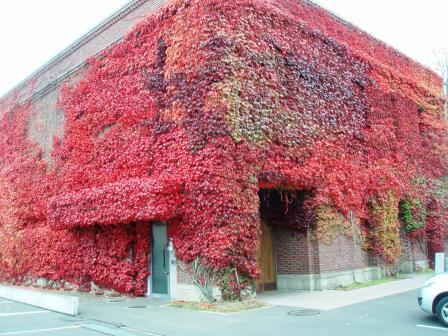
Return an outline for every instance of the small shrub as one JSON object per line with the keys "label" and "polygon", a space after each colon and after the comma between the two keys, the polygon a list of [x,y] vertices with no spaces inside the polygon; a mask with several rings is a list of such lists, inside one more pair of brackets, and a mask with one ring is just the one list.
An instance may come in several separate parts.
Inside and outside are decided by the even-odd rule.
{"label": "small shrub", "polygon": [[220,271],[218,284],[221,290],[222,299],[228,301],[233,301],[237,300],[241,301],[253,296],[255,285],[254,280],[246,276],[241,275],[235,267],[230,266]]}

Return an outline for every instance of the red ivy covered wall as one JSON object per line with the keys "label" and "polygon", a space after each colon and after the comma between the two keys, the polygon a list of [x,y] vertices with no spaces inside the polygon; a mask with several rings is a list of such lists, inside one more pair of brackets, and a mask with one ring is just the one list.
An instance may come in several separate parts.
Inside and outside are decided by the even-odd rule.
{"label": "red ivy covered wall", "polygon": [[[416,194],[412,179],[423,175],[428,181],[447,175],[447,145],[440,78],[382,43],[333,17],[321,9],[306,2],[285,0],[227,2],[215,0],[176,1],[157,15],[150,16],[125,37],[124,41],[103,52],[101,57],[90,59],[82,79],[75,84],[62,86],[59,103],[65,117],[64,135],[54,140],[52,160],[46,160],[40,147],[27,136],[29,120],[33,118],[33,103],[14,105],[9,98],[1,104],[0,165],[0,279],[20,282],[27,276],[69,281],[88,289],[91,281],[101,286],[139,295],[145,293],[149,262],[149,220],[167,220],[178,258],[188,262],[201,255],[211,266],[221,268],[234,264],[245,275],[257,277],[259,270],[256,260],[259,225],[259,188],[286,188],[312,191],[314,205],[331,205],[344,214],[353,211],[361,221],[364,231],[379,233],[370,240],[370,248],[390,262],[393,257],[379,238],[384,232],[370,208],[373,199],[380,204]],[[423,193],[431,194],[430,182]]]}

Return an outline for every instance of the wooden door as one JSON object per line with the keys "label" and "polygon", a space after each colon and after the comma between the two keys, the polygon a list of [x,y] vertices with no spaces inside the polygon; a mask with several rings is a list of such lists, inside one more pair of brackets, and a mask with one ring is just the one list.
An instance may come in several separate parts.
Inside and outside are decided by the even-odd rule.
{"label": "wooden door", "polygon": [[276,290],[276,270],[275,249],[275,245],[274,236],[272,228],[263,221],[261,221],[261,230],[260,243],[257,255],[261,270],[261,276],[257,283],[257,292],[263,292],[267,290]]}

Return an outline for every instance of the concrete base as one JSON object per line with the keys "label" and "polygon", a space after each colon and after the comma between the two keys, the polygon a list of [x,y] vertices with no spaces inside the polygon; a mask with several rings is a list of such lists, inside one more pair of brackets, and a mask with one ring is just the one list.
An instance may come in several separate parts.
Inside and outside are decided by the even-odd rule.
{"label": "concrete base", "polygon": [[423,270],[429,267],[429,264],[427,260],[420,260],[418,261],[412,261],[402,262],[400,266],[400,272],[403,273],[412,273]]}
{"label": "concrete base", "polygon": [[[197,287],[192,284],[180,283],[178,283],[177,285],[176,292],[176,296],[172,299],[178,300],[194,302],[198,302],[203,301],[203,297],[201,292]],[[214,297],[219,300],[220,300],[221,296],[221,292],[220,292],[219,288],[214,288]]]}
{"label": "concrete base", "polygon": [[78,306],[79,302],[78,297],[62,295],[58,295],[10,286],[0,286],[0,297],[14,301],[19,302],[49,310],[70,315],[78,315]]}
{"label": "concrete base", "polygon": [[365,282],[371,280],[383,278],[385,274],[383,267],[368,267],[366,268],[347,271],[319,274],[308,274],[310,275],[302,274],[277,274],[277,285],[278,289],[301,290],[314,290],[333,289],[342,286],[350,285],[355,282]]}

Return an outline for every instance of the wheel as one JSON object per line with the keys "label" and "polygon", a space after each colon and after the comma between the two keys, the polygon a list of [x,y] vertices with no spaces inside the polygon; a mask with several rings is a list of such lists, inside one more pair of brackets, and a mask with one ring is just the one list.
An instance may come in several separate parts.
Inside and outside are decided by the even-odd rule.
{"label": "wheel", "polygon": [[446,327],[448,327],[448,297],[445,297],[439,301],[436,308],[436,312],[439,322],[445,326]]}

